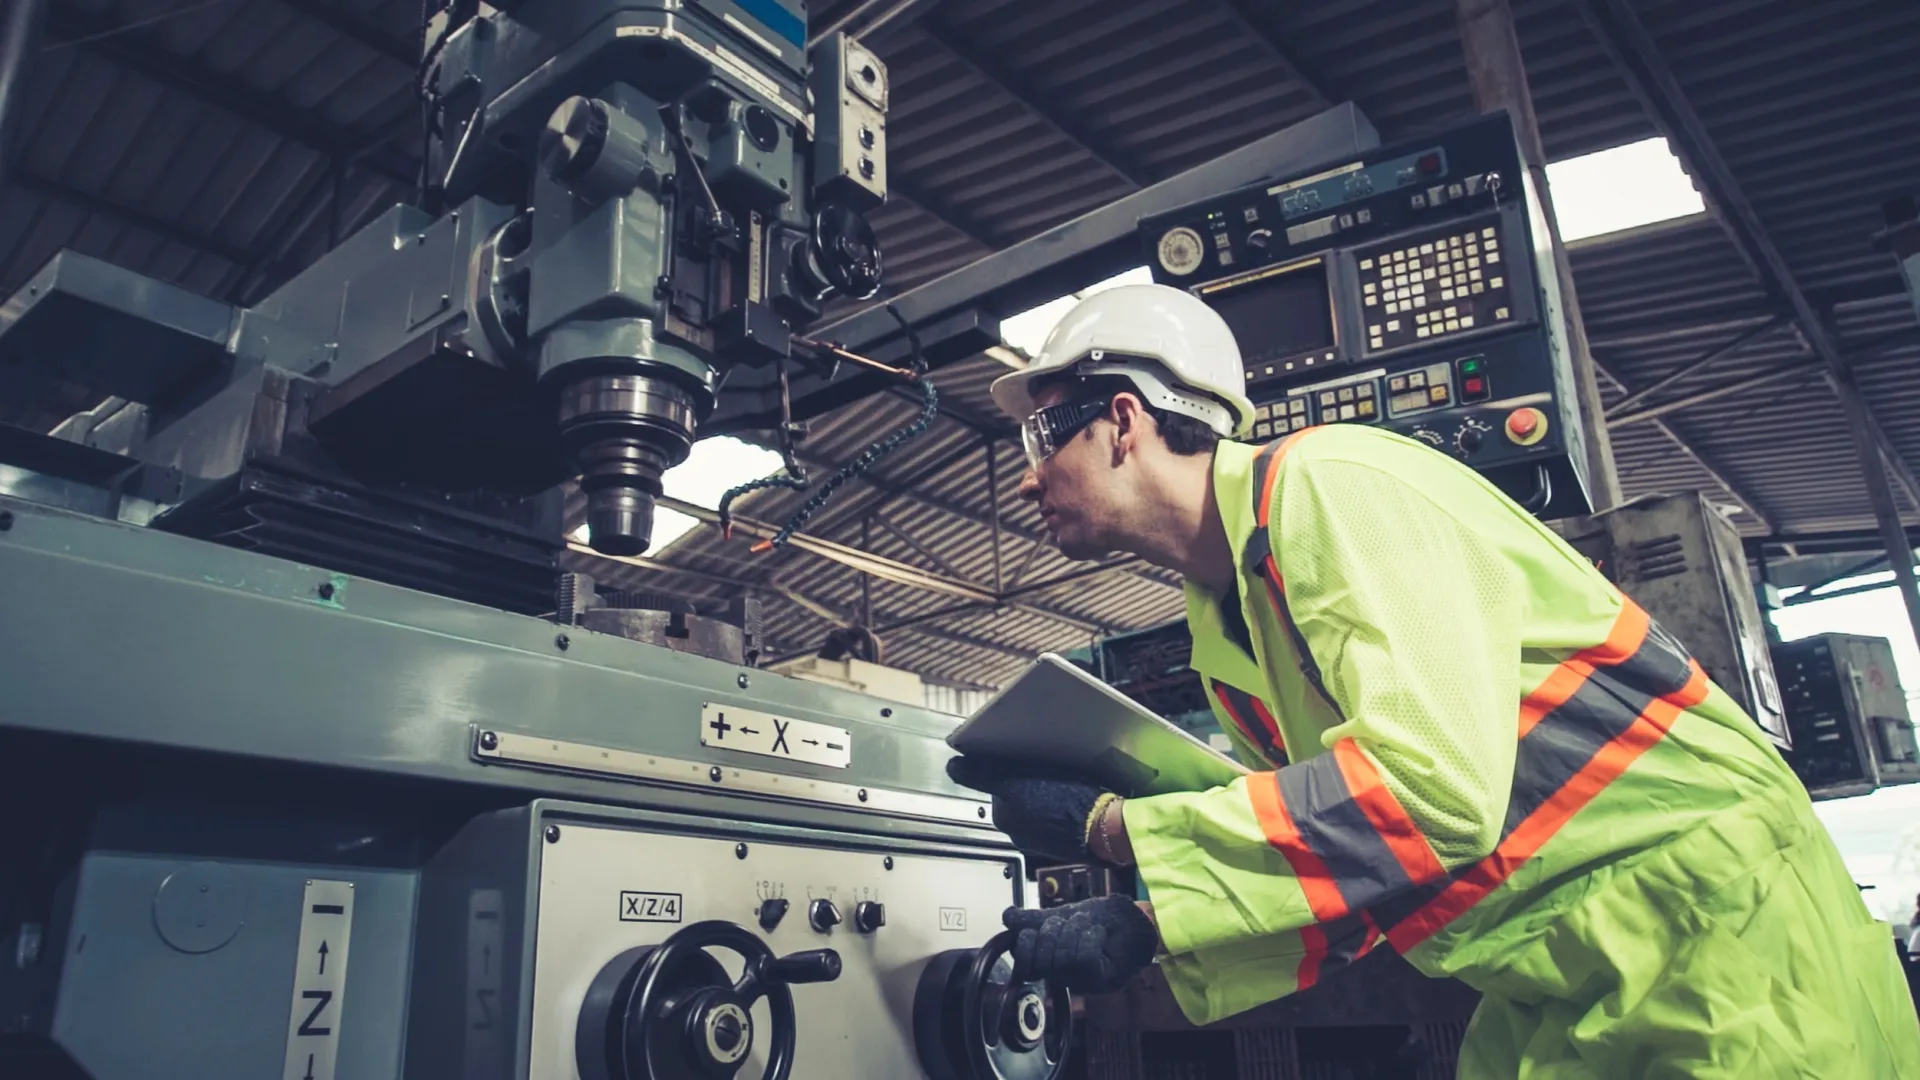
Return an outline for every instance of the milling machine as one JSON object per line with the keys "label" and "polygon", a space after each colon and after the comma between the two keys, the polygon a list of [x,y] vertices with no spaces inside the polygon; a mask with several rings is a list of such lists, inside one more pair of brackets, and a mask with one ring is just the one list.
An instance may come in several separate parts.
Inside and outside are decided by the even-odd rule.
{"label": "milling machine", "polygon": [[1020,857],[943,769],[951,717],[758,670],[751,608],[720,613],[601,593],[578,574],[556,578],[564,490],[577,479],[594,549],[617,556],[646,550],[660,478],[708,421],[731,416],[789,433],[791,379],[833,380],[798,333],[835,297],[867,298],[880,286],[880,252],[861,214],[885,200],[886,68],[841,34],[811,44],[798,0],[454,0],[425,21],[420,79],[429,127],[419,204],[395,206],[259,302],[235,307],[65,251],[0,307],[0,363],[8,396],[95,402],[47,436],[11,429],[0,442],[0,1028],[0,1075],[21,1076],[371,1078],[1051,1077],[1063,1068],[1071,1011],[1059,990],[1012,982],[999,912],[1024,900]]}

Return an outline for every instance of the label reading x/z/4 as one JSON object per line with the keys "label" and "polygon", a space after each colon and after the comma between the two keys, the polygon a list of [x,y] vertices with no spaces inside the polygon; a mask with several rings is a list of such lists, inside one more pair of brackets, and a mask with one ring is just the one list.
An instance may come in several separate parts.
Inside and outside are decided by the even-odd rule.
{"label": "label reading x/z/4", "polygon": [[682,921],[682,895],[677,894],[631,891],[623,891],[620,895],[620,922],[655,922],[678,923]]}
{"label": "label reading x/z/4", "polygon": [[848,768],[851,758],[850,732],[846,729],[732,706],[706,703],[702,711],[700,735],[703,746],[838,768]]}

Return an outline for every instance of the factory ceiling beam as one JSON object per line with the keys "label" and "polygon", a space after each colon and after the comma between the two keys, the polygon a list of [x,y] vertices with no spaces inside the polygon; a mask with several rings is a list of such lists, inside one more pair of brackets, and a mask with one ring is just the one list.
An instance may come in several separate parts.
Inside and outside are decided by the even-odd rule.
{"label": "factory ceiling beam", "polygon": [[[991,516],[935,499],[919,491],[921,484],[978,452],[978,446],[968,445],[945,455],[905,477],[877,477],[870,473],[855,478],[876,495],[867,503],[847,502],[816,518],[809,531],[818,535],[830,533],[865,513],[876,512],[896,499],[916,502],[985,529],[993,528]],[[1144,580],[1172,588],[1180,588],[1179,581],[1163,571],[1140,563],[1133,572]],[[1002,521],[1001,530],[1006,537],[1042,546],[1047,539],[1044,533],[1023,529]],[[803,455],[800,460],[809,470],[834,468]]]}
{"label": "factory ceiling beam", "polygon": [[[1674,371],[1640,390],[1627,392],[1625,397],[1606,407],[1608,415],[1629,412],[1634,406],[1692,376],[1779,328],[1789,321],[1787,316],[1782,315],[1773,318],[1740,334],[1730,341],[1709,350],[1699,357],[1682,365]],[[1617,379],[1612,379],[1624,391],[1627,387]]]}
{"label": "factory ceiling beam", "polygon": [[1852,367],[1841,351],[1829,312],[1817,308],[1802,288],[1647,31],[1627,0],[1582,0],[1582,12],[1612,64],[1660,130],[1701,191],[1703,199],[1768,293],[1787,302],[1800,335],[1826,368],[1826,380],[1845,410],[1868,490],[1916,637],[1920,637],[1920,583],[1888,481],[1888,471],[1899,477],[1911,503],[1920,507],[1920,483],[1884,432],[1858,387]]}
{"label": "factory ceiling beam", "polygon": [[85,192],[22,170],[16,170],[11,178],[12,183],[24,191],[68,204],[85,212],[116,220],[122,224],[148,232],[166,241],[205,255],[219,258],[239,266],[247,263],[254,257],[246,250],[185,228],[174,222],[160,218],[101,196]]}
{"label": "factory ceiling beam", "polygon": [[399,39],[376,27],[372,26],[349,14],[329,0],[278,0],[279,3],[320,23],[342,37],[355,42],[379,55],[398,62],[411,70],[418,66],[419,52],[413,41]]}
{"label": "factory ceiling beam", "polygon": [[903,199],[931,217],[990,251],[997,250],[1002,246],[982,225],[960,210],[939,197],[920,188],[917,183],[898,172],[890,172],[888,179],[890,196]]}
{"label": "factory ceiling beam", "polygon": [[[1795,377],[1805,378],[1820,373],[1818,368],[1806,362],[1811,354],[1805,351],[1802,356],[1753,375],[1720,384],[1671,400],[1623,414],[1609,414],[1605,421],[1609,429],[1652,420],[1667,414],[1737,394],[1746,390]],[[1846,351],[1856,362],[1920,339],[1920,328],[1909,326],[1876,336]]]}
{"label": "factory ceiling beam", "polygon": [[1337,101],[1326,89],[1323,82],[1310,74],[1284,39],[1268,30],[1260,20],[1261,16],[1247,0],[1219,0],[1220,4],[1240,30],[1263,48],[1290,81],[1304,90],[1310,97],[1316,111],[1330,107]]}
{"label": "factory ceiling beam", "polygon": [[46,0],[11,0],[0,13],[0,184],[12,174],[21,113],[27,96],[25,88],[30,57],[38,51],[46,7]]}
{"label": "factory ceiling beam", "polygon": [[[1653,420],[1654,427],[1737,502],[1768,532],[1774,531],[1776,520],[1759,501],[1733,482],[1721,467],[1706,455],[1696,449],[1679,433],[1665,421]],[[1632,400],[1642,392],[1636,392],[1595,357],[1594,361],[1597,372],[1616,386]]]}
{"label": "factory ceiling beam", "polygon": [[[361,149],[365,136],[302,110],[282,97],[227,74],[213,71],[167,50],[156,35],[80,11],[69,5],[59,5],[47,15],[46,36],[53,45],[68,41],[130,70],[330,158],[351,158]],[[359,162],[368,169],[409,185],[414,181],[412,166],[384,148],[385,152],[365,155]]]}
{"label": "factory ceiling beam", "polygon": [[1059,136],[1070,142],[1135,188],[1145,187],[1150,181],[1143,170],[1128,161],[1118,149],[1092,132],[1085,124],[1048,103],[1048,95],[1000,62],[947,21],[936,15],[920,25],[925,34],[950,57],[1012,98]]}
{"label": "factory ceiling beam", "polygon": [[[595,551],[585,545],[570,542],[564,564],[605,582],[607,575],[604,564],[617,563],[654,572],[678,575],[711,587],[725,589],[730,596],[739,590],[788,603],[837,626],[852,626],[856,622],[849,613],[784,585],[743,582],[736,578],[666,563],[640,556],[610,556]],[[909,619],[900,622],[902,627],[910,626],[916,632],[940,641],[1007,654],[1030,655],[1019,650],[973,637],[926,627]],[[767,663],[810,653],[813,649],[768,641],[766,652],[786,654]]]}

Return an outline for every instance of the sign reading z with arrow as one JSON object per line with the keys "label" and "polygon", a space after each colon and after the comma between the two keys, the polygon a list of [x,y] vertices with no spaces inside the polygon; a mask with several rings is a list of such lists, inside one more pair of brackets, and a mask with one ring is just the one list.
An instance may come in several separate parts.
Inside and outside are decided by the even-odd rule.
{"label": "sign reading z with arrow", "polygon": [[334,1080],[339,1040],[340,1019],[353,915],[354,887],[349,881],[311,880],[306,883],[302,903],[283,1080]]}
{"label": "sign reading z with arrow", "polygon": [[851,739],[847,729],[725,705],[706,703],[702,710],[700,736],[702,746],[846,769],[851,762]]}

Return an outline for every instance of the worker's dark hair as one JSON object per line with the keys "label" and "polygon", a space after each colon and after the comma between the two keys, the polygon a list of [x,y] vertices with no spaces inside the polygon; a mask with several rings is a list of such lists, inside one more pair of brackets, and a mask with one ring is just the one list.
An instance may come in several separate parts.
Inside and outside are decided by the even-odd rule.
{"label": "worker's dark hair", "polygon": [[1029,390],[1036,395],[1044,389],[1057,386],[1068,388],[1070,403],[1113,397],[1120,393],[1131,393],[1140,399],[1144,408],[1155,420],[1163,440],[1174,454],[1185,456],[1211,453],[1222,438],[1205,423],[1188,415],[1170,412],[1152,404],[1134,383],[1124,375],[1110,374],[1091,376],[1076,375],[1070,370],[1035,378]]}

